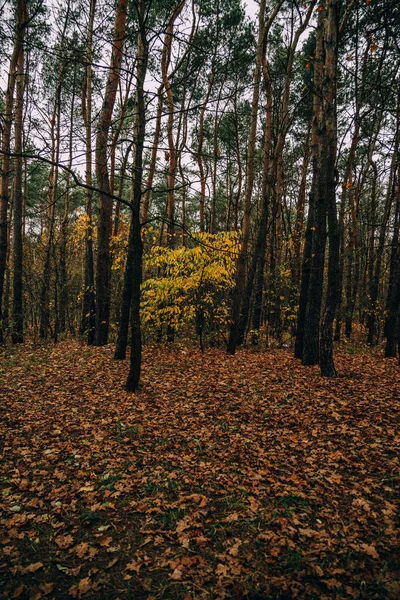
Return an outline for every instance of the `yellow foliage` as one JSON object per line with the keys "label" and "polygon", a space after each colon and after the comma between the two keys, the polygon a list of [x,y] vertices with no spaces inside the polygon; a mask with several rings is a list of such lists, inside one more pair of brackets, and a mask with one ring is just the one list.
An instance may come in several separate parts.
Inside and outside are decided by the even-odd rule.
{"label": "yellow foliage", "polygon": [[166,322],[177,330],[194,323],[200,318],[205,327],[226,325],[229,321],[229,292],[233,287],[239,244],[237,233],[224,232],[216,234],[199,233],[192,237],[195,244],[192,248],[181,247],[176,249],[154,246],[145,258],[145,269],[155,274],[161,273],[161,276],[152,276],[142,286],[142,317],[144,323],[150,323],[157,327]]}

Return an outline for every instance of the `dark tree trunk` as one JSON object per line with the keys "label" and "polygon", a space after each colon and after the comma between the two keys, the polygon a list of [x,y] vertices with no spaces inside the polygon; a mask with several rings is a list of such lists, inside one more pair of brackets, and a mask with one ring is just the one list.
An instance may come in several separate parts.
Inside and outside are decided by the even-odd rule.
{"label": "dark tree trunk", "polygon": [[318,195],[325,197],[328,224],[329,246],[328,273],[327,289],[325,305],[321,328],[320,351],[320,367],[322,375],[330,377],[337,375],[333,358],[333,324],[337,307],[339,288],[339,262],[340,236],[337,217],[335,183],[335,171],[337,136],[336,109],[337,87],[337,70],[338,32],[340,5],[340,0],[327,0],[324,39],[325,52],[322,85],[323,97],[321,109],[321,124],[318,128],[319,138],[319,172]]}
{"label": "dark tree trunk", "polygon": [[[24,323],[23,306],[23,193],[22,186],[23,174],[22,169],[23,161],[22,157],[17,155],[22,153],[23,127],[23,113],[25,78],[24,73],[25,62],[24,47],[23,48],[25,28],[20,29],[20,49],[17,64],[16,101],[15,124],[15,142],[14,149],[16,156],[14,163],[14,192],[13,247],[13,307],[12,330],[12,343],[22,343],[24,338],[23,327]],[[28,19],[26,1],[21,7],[22,12],[20,16],[20,21],[24,22]]]}
{"label": "dark tree trunk", "polygon": [[14,47],[10,62],[7,87],[4,100],[4,125],[2,130],[1,143],[2,154],[1,159],[0,211],[0,343],[3,343],[3,329],[2,314],[4,283],[7,262],[8,248],[8,223],[9,193],[9,188],[11,161],[10,156],[15,84],[16,80],[18,59],[23,46],[23,38],[25,26],[25,21],[24,16],[26,9],[26,0],[17,0],[16,7],[15,30]]}
{"label": "dark tree trunk", "polygon": [[85,234],[85,252],[83,282],[83,296],[81,322],[79,331],[81,336],[87,335],[87,339],[88,345],[92,345],[94,341],[95,325],[95,293],[94,270],[93,241],[92,208],[92,190],[90,189],[92,184],[92,149],[91,145],[92,141],[92,47],[93,27],[95,8],[95,0],[91,0],[90,5],[90,11],[88,29],[88,36],[86,54],[87,63],[85,69],[85,73],[82,94],[82,113],[85,126],[85,182],[87,186],[85,203],[87,222]]}
{"label": "dark tree trunk", "polygon": [[308,301],[312,255],[312,245],[314,225],[314,195],[312,189],[309,198],[309,204],[304,247],[303,254],[301,280],[299,302],[297,316],[297,325],[295,345],[295,358],[302,359],[303,357],[304,343],[306,312]]}
{"label": "dark tree trunk", "polygon": [[385,245],[387,225],[389,218],[395,194],[396,163],[399,145],[400,132],[397,130],[395,138],[395,149],[393,155],[384,209],[384,213],[382,218],[379,235],[378,246],[376,250],[375,265],[373,276],[370,282],[369,295],[369,310],[367,322],[368,333],[367,340],[368,345],[373,346],[377,344],[377,306],[383,254]]}
{"label": "dark tree trunk", "polygon": [[122,61],[124,44],[127,10],[127,0],[118,0],[116,8],[112,53],[106,89],[97,129],[96,146],[96,174],[100,205],[98,227],[98,239],[96,279],[96,324],[94,340],[94,345],[99,346],[107,344],[109,328],[111,295],[111,266],[110,241],[112,226],[112,212],[113,204],[111,196],[110,184],[107,160],[108,135],[120,76],[120,70]]}
{"label": "dark tree trunk", "polygon": [[325,7],[321,4],[318,16],[317,38],[314,65],[314,91],[313,132],[313,177],[311,194],[313,195],[314,221],[312,234],[312,248],[310,266],[310,271],[305,318],[302,361],[303,365],[313,365],[319,363],[319,343],[320,317],[322,301],[326,237],[326,204],[324,195],[320,195],[319,176],[319,141],[318,128],[321,116],[323,65],[323,23],[325,15]]}
{"label": "dark tree trunk", "polygon": [[[385,357],[395,357],[399,343],[400,315],[400,245],[399,240],[400,218],[400,152],[397,147],[396,168],[394,181],[394,185],[396,196],[396,203],[390,263],[389,283],[386,302],[386,311],[385,334],[386,338]],[[397,118],[397,129],[399,132],[400,126],[400,92],[398,95]]]}
{"label": "dark tree trunk", "polygon": [[146,117],[145,112],[145,106],[144,83],[147,69],[148,55],[148,43],[146,37],[145,24],[142,12],[142,3],[138,2],[139,33],[138,38],[138,74],[137,79],[138,131],[135,155],[135,173],[133,194],[131,230],[130,241],[132,245],[128,250],[128,259],[132,260],[128,268],[128,262],[126,268],[132,270],[131,312],[131,345],[130,368],[126,384],[126,389],[133,392],[138,389],[141,371],[142,347],[140,312],[141,285],[142,279],[142,266],[143,244],[141,234],[140,213],[141,207],[143,164],[143,155]]}

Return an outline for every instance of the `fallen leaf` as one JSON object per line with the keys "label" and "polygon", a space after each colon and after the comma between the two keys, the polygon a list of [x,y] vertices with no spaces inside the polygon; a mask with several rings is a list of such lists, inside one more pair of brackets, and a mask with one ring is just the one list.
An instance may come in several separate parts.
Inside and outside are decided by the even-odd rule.
{"label": "fallen leaf", "polygon": [[66,549],[73,545],[74,541],[73,537],[70,535],[62,535],[55,538],[54,539],[55,542],[60,549]]}
{"label": "fallen leaf", "polygon": [[22,569],[21,573],[22,575],[30,573],[33,573],[43,567],[43,563],[41,562],[37,562],[32,564],[31,564],[23,569]]}
{"label": "fallen leaf", "polygon": [[180,580],[182,579],[182,575],[183,573],[180,569],[176,568],[173,572],[173,573],[169,575],[169,578],[173,580]]}

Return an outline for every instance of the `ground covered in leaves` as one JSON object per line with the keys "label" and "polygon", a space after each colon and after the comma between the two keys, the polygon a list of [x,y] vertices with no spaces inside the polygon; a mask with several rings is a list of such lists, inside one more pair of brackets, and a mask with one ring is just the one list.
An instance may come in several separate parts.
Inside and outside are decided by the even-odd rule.
{"label": "ground covered in leaves", "polygon": [[399,486],[400,369],[396,361],[360,350],[337,352],[338,379],[321,378],[317,367],[302,367],[286,349],[258,353],[242,350],[233,357],[216,348],[202,354],[193,349],[150,347],[145,352],[142,392],[132,396],[123,390],[128,363],[112,361],[113,347],[89,348],[70,341],[55,346],[27,347],[3,353],[0,369],[0,494],[0,598],[84,598],[90,599],[191,598],[308,599],[371,598],[400,599]]}

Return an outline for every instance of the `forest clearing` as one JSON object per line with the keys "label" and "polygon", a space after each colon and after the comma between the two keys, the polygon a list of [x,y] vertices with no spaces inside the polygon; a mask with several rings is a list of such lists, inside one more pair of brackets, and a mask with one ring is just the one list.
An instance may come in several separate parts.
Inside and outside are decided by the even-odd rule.
{"label": "forest clearing", "polygon": [[285,349],[258,352],[244,349],[232,356],[217,348],[201,352],[192,348],[148,346],[144,355],[143,388],[134,395],[124,390],[125,361],[112,361],[112,347],[95,348],[67,340],[55,346],[27,344],[2,354],[1,379],[1,541],[0,580],[4,580],[0,598],[136,598],[242,598],[257,599],[302,598],[311,600],[363,598],[395,600],[400,597],[399,529],[399,407],[400,379],[398,363],[352,342],[337,351],[338,378],[321,377],[317,366],[304,367]]}

